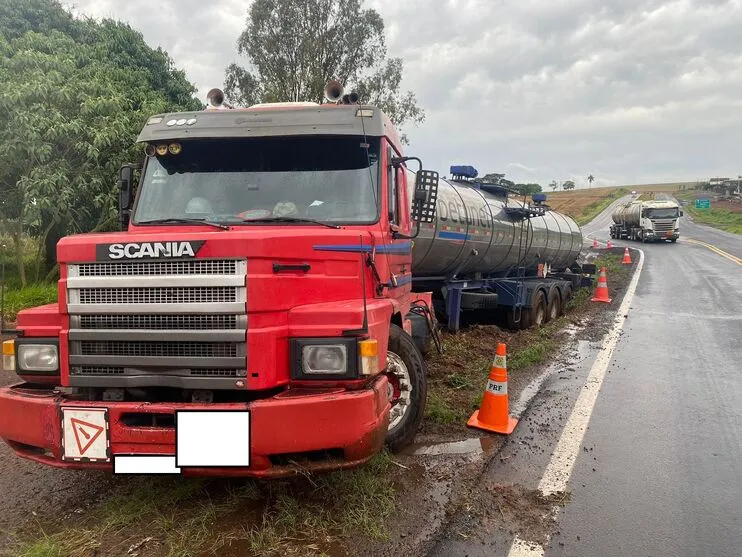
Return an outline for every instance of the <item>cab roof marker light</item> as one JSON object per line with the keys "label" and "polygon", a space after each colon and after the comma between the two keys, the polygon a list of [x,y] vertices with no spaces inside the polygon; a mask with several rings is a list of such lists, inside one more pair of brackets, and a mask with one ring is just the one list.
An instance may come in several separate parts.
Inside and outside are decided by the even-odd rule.
{"label": "cab roof marker light", "polygon": [[159,116],[154,116],[149,118],[146,125],[152,125],[161,123],[163,121],[163,117]]}
{"label": "cab roof marker light", "polygon": [[356,117],[369,118],[373,117],[374,111],[373,109],[363,108],[356,110]]}

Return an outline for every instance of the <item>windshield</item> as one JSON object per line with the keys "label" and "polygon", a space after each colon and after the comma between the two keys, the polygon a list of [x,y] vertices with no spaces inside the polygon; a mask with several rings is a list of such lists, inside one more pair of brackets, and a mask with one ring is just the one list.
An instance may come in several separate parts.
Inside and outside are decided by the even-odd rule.
{"label": "windshield", "polygon": [[675,207],[671,208],[655,208],[646,210],[646,216],[651,219],[662,219],[677,218],[679,215],[679,209]]}
{"label": "windshield", "polygon": [[148,158],[136,205],[134,223],[172,219],[196,219],[212,222],[238,224],[278,219],[289,222],[293,219],[308,219],[339,224],[370,224],[378,219],[378,166],[379,138],[345,137],[302,137],[183,141],[181,153]]}

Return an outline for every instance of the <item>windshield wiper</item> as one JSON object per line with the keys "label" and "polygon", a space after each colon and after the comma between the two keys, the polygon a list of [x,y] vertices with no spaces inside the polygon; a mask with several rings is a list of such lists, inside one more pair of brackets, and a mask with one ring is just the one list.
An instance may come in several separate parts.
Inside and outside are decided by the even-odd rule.
{"label": "windshield wiper", "polygon": [[203,224],[224,230],[228,230],[231,228],[226,225],[210,221],[203,218],[172,217],[171,217],[167,218],[163,218],[136,222],[135,224],[140,225],[163,224],[173,223],[188,224]]}
{"label": "windshield wiper", "polygon": [[242,219],[242,222],[247,224],[254,223],[270,223],[274,222],[283,223],[298,223],[315,224],[336,229],[342,228],[338,225],[312,219],[301,218],[297,217],[263,217],[265,218],[247,219]]}

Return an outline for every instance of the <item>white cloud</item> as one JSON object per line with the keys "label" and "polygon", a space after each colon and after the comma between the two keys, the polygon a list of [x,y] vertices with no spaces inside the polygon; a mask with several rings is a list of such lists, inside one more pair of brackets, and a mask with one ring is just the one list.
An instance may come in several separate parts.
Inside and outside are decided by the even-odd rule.
{"label": "white cloud", "polygon": [[[410,154],[421,156],[428,166],[447,174],[449,164],[473,164],[483,173],[508,170],[513,180],[541,181],[574,179],[579,184],[592,172],[598,184],[702,178],[714,174],[742,174],[738,156],[742,123],[742,0],[626,0],[609,2],[592,0],[501,0],[368,0],[366,4],[378,10],[386,22],[389,55],[405,59],[405,88],[414,90],[428,117],[424,125],[407,130],[411,143]],[[162,46],[197,85],[202,98],[210,87],[223,83],[224,67],[237,58],[236,43],[245,21],[249,1],[223,0],[214,4],[183,0],[143,1],[77,0],[76,12],[127,20],[153,46]]]}

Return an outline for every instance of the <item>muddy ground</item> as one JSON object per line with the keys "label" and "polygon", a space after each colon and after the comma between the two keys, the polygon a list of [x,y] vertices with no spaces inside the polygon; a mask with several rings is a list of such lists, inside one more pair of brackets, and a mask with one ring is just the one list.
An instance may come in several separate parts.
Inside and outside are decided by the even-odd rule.
{"label": "muddy ground", "polygon": [[[16,458],[4,443],[0,447],[0,554],[39,556],[98,556],[313,555],[367,555],[418,554],[441,534],[448,518],[463,508],[476,515],[485,503],[471,497],[472,487],[478,484],[485,466],[494,459],[507,460],[509,455],[499,453],[505,437],[466,428],[466,420],[479,403],[497,342],[507,342],[511,413],[522,414],[540,386],[546,366],[569,369],[571,346],[581,340],[600,341],[612,319],[630,279],[630,269],[619,264],[619,249],[607,263],[612,304],[589,303],[589,292],[582,292],[565,316],[539,331],[510,332],[496,325],[472,325],[458,335],[443,334],[445,353],[429,355],[429,396],[425,422],[413,446],[400,455],[382,455],[360,470],[275,482],[165,478],[121,478],[105,474],[58,471]],[[538,538],[538,528],[549,530],[538,518],[543,516],[542,509],[555,503],[519,488],[490,482],[486,487],[492,499],[486,502],[491,527],[508,522],[508,516],[533,517],[534,538]],[[13,374],[0,371],[0,380],[4,385],[14,380]],[[538,444],[538,427],[533,433],[533,443]]]}

